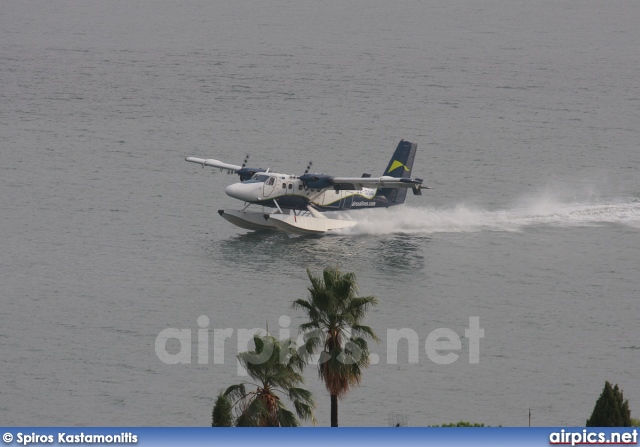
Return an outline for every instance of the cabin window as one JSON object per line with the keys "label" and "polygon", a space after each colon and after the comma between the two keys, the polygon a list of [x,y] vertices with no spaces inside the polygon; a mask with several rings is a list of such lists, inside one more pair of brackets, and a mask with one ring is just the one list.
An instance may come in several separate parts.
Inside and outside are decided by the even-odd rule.
{"label": "cabin window", "polygon": [[289,183],[288,186],[289,189],[293,189],[293,184],[291,183]]}
{"label": "cabin window", "polygon": [[282,188],[285,189],[286,189],[286,184],[284,183],[282,183]]}
{"label": "cabin window", "polygon": [[302,185],[300,185],[302,184],[298,185],[298,190],[302,190]]}
{"label": "cabin window", "polygon": [[268,181],[267,180],[266,185],[270,186],[274,185],[275,181],[275,178],[274,177],[270,177]]}

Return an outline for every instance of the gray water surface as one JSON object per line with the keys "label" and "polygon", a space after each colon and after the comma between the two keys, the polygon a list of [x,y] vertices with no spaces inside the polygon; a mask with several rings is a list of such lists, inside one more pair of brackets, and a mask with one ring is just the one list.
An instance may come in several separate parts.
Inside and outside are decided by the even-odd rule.
{"label": "gray water surface", "polygon": [[[208,425],[216,392],[240,381],[234,361],[238,329],[262,328],[294,335],[303,315],[290,309],[292,300],[306,296],[306,267],[316,272],[335,263],[357,274],[362,294],[379,296],[380,304],[366,318],[384,341],[372,349],[380,361],[365,371],[363,383],[340,403],[340,425],[386,426],[389,413],[407,414],[410,425],[430,425],[464,420],[492,425],[527,425],[530,407],[533,425],[582,425],[589,416],[605,380],[620,384],[636,418],[640,407],[639,253],[640,243],[640,81],[640,4],[634,1],[353,1],[90,2],[66,1],[3,2],[0,11],[0,273],[0,417],[5,425]],[[380,174],[401,137],[419,143],[414,173],[434,188],[400,208],[352,213],[362,223],[342,235],[290,239],[280,234],[251,234],[220,219],[215,210],[242,206],[224,194],[224,188],[238,178],[183,162],[185,156],[216,158],[238,165],[249,152],[251,164],[300,175],[310,159],[319,172],[341,175]],[[462,337],[471,316],[478,316],[486,337],[480,342],[480,364],[468,363],[469,345],[464,337],[457,362],[438,366],[425,355],[424,341],[435,328],[450,328]],[[167,327],[193,330],[193,364],[164,365],[155,354],[156,336]],[[399,344],[398,365],[387,364],[387,329],[411,328],[420,338],[419,362],[409,364],[406,341]],[[319,425],[329,425],[329,397],[311,367],[306,384],[317,396]],[[198,316],[209,316],[209,363],[198,365],[196,337]],[[235,329],[225,346],[224,364],[214,364],[214,329]],[[284,314],[292,319],[289,329],[278,324]]]}

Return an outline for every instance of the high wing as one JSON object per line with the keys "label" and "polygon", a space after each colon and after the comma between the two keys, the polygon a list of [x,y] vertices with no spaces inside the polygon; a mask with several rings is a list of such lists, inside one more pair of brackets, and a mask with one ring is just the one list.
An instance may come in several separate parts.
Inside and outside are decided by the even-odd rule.
{"label": "high wing", "polygon": [[243,168],[242,166],[225,163],[218,160],[212,159],[205,159],[193,157],[187,157],[185,160],[189,162],[197,163],[203,166],[209,166],[218,168],[222,170],[226,170],[234,173]]}
{"label": "high wing", "polygon": [[248,158],[248,154],[242,166],[225,163],[215,159],[205,159],[193,157],[187,157],[185,160],[189,162],[197,163],[203,166],[208,166],[218,168],[222,171],[222,170],[239,175],[241,181],[245,181],[251,179],[257,172],[264,172],[267,170],[260,168],[255,168],[247,167],[246,165]]}
{"label": "high wing", "polygon": [[366,187],[369,188],[391,188],[395,189],[402,188],[413,188],[414,190],[427,189],[427,187],[422,186],[423,182],[423,179],[417,178],[399,178],[388,176],[383,176],[379,177],[364,177],[360,178],[356,177],[333,177],[330,181],[332,188],[336,190],[358,190]]}

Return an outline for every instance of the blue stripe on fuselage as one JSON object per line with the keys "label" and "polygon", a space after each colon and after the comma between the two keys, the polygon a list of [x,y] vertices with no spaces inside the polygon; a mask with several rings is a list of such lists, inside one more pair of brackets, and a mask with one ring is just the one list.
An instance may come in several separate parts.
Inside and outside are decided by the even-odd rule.
{"label": "blue stripe on fuselage", "polygon": [[[335,201],[329,204],[323,205],[313,204],[314,207],[320,211],[329,211],[352,210],[378,208],[379,207],[385,208],[398,204],[389,201],[383,196],[376,196],[370,199],[360,195],[352,195]],[[278,205],[283,209],[306,210],[308,204],[310,203],[307,197],[292,195],[282,196],[276,198]],[[257,201],[252,203],[262,206],[276,208],[276,204],[272,198],[267,200]]]}

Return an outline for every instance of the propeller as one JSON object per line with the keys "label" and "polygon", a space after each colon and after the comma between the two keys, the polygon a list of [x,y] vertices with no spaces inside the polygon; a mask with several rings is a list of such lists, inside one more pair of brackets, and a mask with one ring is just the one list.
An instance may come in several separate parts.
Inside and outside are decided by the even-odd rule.
{"label": "propeller", "polygon": [[314,162],[310,161],[307,166],[305,171],[303,175],[306,175],[309,171],[311,167],[314,164],[312,163]]}
{"label": "propeller", "polygon": [[308,189],[308,186],[309,176],[307,175],[313,164],[312,160],[311,162],[310,160],[302,176],[300,176],[300,178],[302,181],[303,185],[305,189]]}
{"label": "propeller", "polygon": [[241,173],[237,172],[245,168],[249,159],[250,155],[251,154],[246,154],[243,162],[240,169],[234,172],[231,171],[227,171],[227,174],[234,174],[234,173],[242,176]]}
{"label": "propeller", "polygon": [[234,172],[239,176],[241,181],[245,181],[250,179],[258,172],[264,172],[265,170],[261,168],[256,168],[248,167],[247,165],[250,155],[247,153],[240,168]]}
{"label": "propeller", "polygon": [[[242,176],[238,171],[239,171],[245,168],[249,159],[250,155],[248,154],[246,154],[240,170],[236,171],[235,173]],[[228,171],[227,170],[227,174],[231,174],[234,172]]]}

